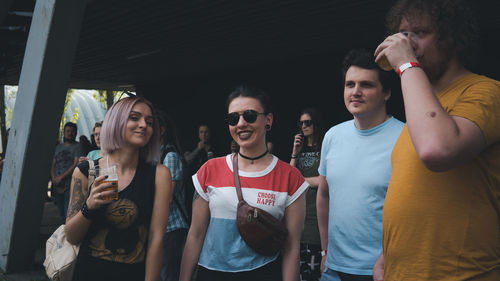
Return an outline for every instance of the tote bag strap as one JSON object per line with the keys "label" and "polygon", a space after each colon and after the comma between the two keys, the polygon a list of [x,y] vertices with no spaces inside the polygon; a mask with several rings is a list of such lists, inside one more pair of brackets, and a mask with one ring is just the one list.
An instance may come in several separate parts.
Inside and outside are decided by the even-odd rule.
{"label": "tote bag strap", "polygon": [[88,182],[87,191],[90,195],[90,188],[95,179],[95,169],[94,160],[90,159],[88,161],[89,165],[88,176]]}

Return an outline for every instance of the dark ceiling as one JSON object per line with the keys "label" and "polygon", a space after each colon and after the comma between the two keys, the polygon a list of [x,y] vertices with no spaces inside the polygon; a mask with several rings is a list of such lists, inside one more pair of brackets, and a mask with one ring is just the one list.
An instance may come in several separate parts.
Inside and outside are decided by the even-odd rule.
{"label": "dark ceiling", "polygon": [[[313,54],[334,53],[364,42],[379,42],[383,35],[383,17],[388,5],[380,5],[381,1],[365,0],[358,1],[338,0],[313,3],[306,1],[91,1],[86,11],[71,80],[91,88],[99,87],[102,83],[116,86],[142,83],[173,76],[198,75],[231,69],[238,69],[279,60],[288,60]],[[20,0],[13,3],[9,13],[2,25],[1,36],[7,39],[6,53],[9,59],[1,65],[6,68],[0,78],[0,83],[17,84],[30,18],[14,14],[14,12],[31,12],[35,3],[31,0]]]}
{"label": "dark ceiling", "polygon": [[[209,1],[91,1],[87,7],[72,73],[72,82],[87,88],[93,88],[105,86],[135,85],[151,81],[162,80],[168,77],[178,77],[228,71],[281,61],[292,61],[312,55],[341,56],[350,48],[364,46],[372,49],[385,36],[383,19],[392,1],[369,0],[301,1],[229,1],[213,0]],[[0,24],[1,52],[0,71],[0,83],[17,84],[31,17],[18,12],[32,12],[35,0],[18,0],[13,2],[6,17]],[[493,35],[490,39],[497,44],[500,32],[499,1],[472,1],[478,7],[483,33]]]}
{"label": "dark ceiling", "polygon": [[[343,107],[341,95],[340,61],[349,49],[362,47],[373,50],[385,36],[384,17],[393,1],[365,0],[305,1],[301,0],[233,1],[214,0],[208,1],[115,1],[90,1],[86,10],[70,81],[70,87],[112,89],[134,88],[141,92],[189,126],[201,122],[218,123],[224,113],[224,98],[234,86],[243,83],[256,84],[273,93],[278,114],[276,119],[289,125],[277,125],[279,132],[287,131],[287,141],[282,144],[287,146],[299,110],[308,105],[316,106],[324,113],[327,127],[350,117]],[[31,18],[28,14],[33,11],[35,0],[1,0],[5,2],[0,7],[0,84],[17,84]],[[500,0],[470,0],[478,10],[484,49],[477,72],[499,79],[500,19],[498,15]],[[401,99],[393,94],[394,114],[404,120]],[[224,134],[225,128],[219,124],[216,130]]]}

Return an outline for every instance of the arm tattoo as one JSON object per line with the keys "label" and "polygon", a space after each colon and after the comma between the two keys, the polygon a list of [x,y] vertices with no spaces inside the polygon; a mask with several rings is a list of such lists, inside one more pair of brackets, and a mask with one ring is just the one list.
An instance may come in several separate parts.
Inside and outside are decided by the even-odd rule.
{"label": "arm tattoo", "polygon": [[73,176],[72,182],[73,180],[73,189],[71,195],[70,205],[68,207],[67,217],[71,217],[77,213],[81,208],[86,197],[84,193],[82,182],[82,180],[78,178],[74,177]]}
{"label": "arm tattoo", "polygon": [[193,196],[193,204],[200,196],[196,190],[195,189]]}

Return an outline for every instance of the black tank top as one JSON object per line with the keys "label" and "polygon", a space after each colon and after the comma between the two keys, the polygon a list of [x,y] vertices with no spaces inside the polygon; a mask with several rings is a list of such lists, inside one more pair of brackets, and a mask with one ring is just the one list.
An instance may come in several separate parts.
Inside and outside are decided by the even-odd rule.
{"label": "black tank top", "polygon": [[[143,271],[137,274],[143,274],[147,246],[147,242],[154,200],[156,166],[139,161],[134,177],[128,186],[119,192],[119,199],[101,208],[92,223],[81,245],[74,277],[78,279],[84,271],[86,276],[92,272],[98,273],[103,278],[101,270],[109,271],[110,262],[119,267],[114,269],[114,273],[122,276],[112,276],[128,280],[132,275],[131,269]],[[86,160],[78,166],[81,172],[88,177],[89,164]],[[88,276],[80,280],[90,280],[97,277]],[[103,268],[99,268],[101,263]],[[93,163],[98,164],[97,160]],[[133,264],[138,266],[131,266]]]}

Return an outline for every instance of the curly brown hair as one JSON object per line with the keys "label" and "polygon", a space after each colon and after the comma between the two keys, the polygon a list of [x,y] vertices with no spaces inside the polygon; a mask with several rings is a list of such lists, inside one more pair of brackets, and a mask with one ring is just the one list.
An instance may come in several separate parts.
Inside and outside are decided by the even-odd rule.
{"label": "curly brown hair", "polygon": [[399,32],[399,26],[403,17],[410,22],[420,20],[426,16],[431,20],[431,24],[437,33],[440,46],[448,52],[453,52],[464,66],[468,68],[474,67],[477,61],[477,57],[480,47],[479,29],[474,11],[467,1],[463,0],[398,0],[390,10],[386,18],[386,26],[391,34]]}

